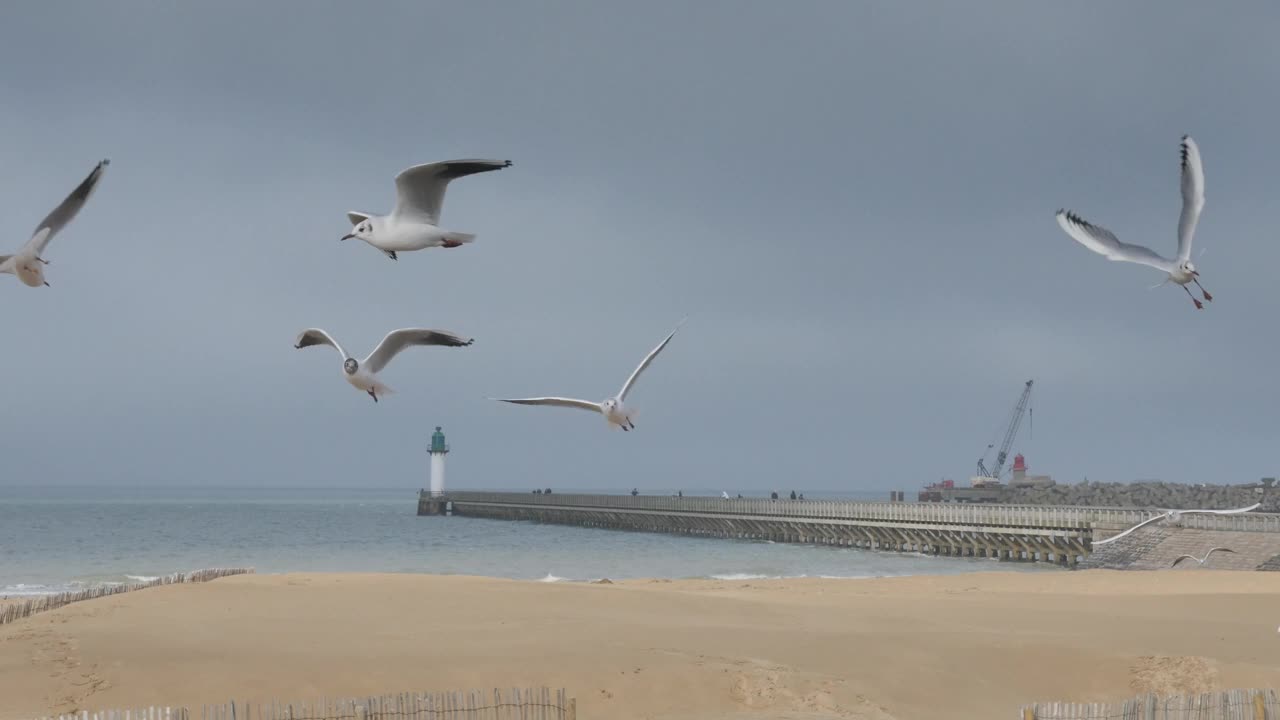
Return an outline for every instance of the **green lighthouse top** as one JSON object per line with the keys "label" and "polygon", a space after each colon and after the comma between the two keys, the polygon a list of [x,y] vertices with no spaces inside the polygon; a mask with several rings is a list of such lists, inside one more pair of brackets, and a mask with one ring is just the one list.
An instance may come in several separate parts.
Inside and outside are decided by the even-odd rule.
{"label": "green lighthouse top", "polygon": [[449,452],[449,448],[445,441],[445,437],[440,426],[436,426],[435,431],[431,438],[430,453],[445,453]]}

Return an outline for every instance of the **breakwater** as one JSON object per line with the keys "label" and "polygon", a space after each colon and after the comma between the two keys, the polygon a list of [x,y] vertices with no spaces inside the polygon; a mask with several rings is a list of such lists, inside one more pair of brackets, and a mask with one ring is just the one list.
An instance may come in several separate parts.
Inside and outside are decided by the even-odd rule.
{"label": "breakwater", "polygon": [[[1093,554],[1093,541],[1108,538],[1163,512],[1153,508],[1125,508],[778,499],[523,493],[463,491],[434,496],[425,491],[419,496],[418,515],[440,514],[737,539],[832,545],[957,557],[988,557],[1008,561],[1050,562],[1074,568]],[[1233,564],[1267,570],[1266,564],[1279,565],[1280,515],[1256,512],[1236,515],[1193,514],[1155,523],[1103,548],[1110,548],[1106,561],[1092,566],[1138,569],[1165,565],[1164,556],[1178,545],[1158,546],[1146,540],[1148,533],[1204,532],[1206,537],[1227,538],[1243,549]]]}
{"label": "breakwater", "polygon": [[1072,567],[1089,553],[1095,533],[1112,534],[1157,514],[1143,509],[1045,507],[737,498],[510,493],[498,492],[451,492],[439,498],[424,492],[419,496],[419,515],[450,513],[457,516],[543,522],[636,531],[661,532],[712,537],[833,545],[961,557],[988,557],[1011,561],[1051,562]]}

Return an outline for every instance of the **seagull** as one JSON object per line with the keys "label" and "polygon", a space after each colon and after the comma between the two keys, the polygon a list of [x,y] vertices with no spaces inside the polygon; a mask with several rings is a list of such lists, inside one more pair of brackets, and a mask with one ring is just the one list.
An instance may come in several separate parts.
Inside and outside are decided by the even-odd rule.
{"label": "seagull", "polygon": [[373,351],[365,358],[359,361],[348,355],[338,343],[323,329],[311,328],[299,333],[294,347],[298,349],[319,345],[328,345],[336,349],[343,358],[343,370],[346,380],[356,388],[366,392],[377,402],[379,394],[388,394],[394,391],[381,382],[376,376],[396,354],[410,346],[437,345],[455,347],[471,345],[474,341],[449,332],[420,328],[398,329],[388,333]]}
{"label": "seagull", "polygon": [[489,398],[503,402],[527,405],[545,405],[576,408],[597,412],[603,415],[610,429],[619,427],[625,431],[636,428],[631,420],[637,413],[636,409],[628,408],[623,404],[628,393],[640,375],[677,332],[688,318],[684,318],[670,334],[647,355],[631,374],[617,395],[606,399],[599,403],[577,399],[558,397],[543,397],[516,399]]}
{"label": "seagull", "polygon": [[1168,510],[1139,523],[1119,534],[1100,541],[1094,541],[1091,545],[1096,546],[1112,542],[1121,538],[1148,524],[1167,519],[1176,521],[1184,514],[1217,514],[1221,515],[1245,513],[1260,507],[1261,503],[1257,503],[1244,508],[1224,510],[1195,509],[1187,510]]}
{"label": "seagull", "polygon": [[1056,214],[1057,222],[1068,235],[1087,248],[1112,260],[1143,264],[1168,273],[1168,279],[1151,289],[1172,282],[1181,285],[1198,309],[1203,309],[1203,305],[1191,292],[1186,284],[1193,281],[1201,291],[1205,301],[1212,301],[1212,296],[1199,284],[1199,274],[1190,258],[1193,237],[1204,203],[1204,175],[1199,147],[1189,135],[1183,135],[1181,142],[1181,191],[1183,202],[1178,229],[1178,247],[1176,259],[1167,259],[1146,247],[1122,242],[1110,231],[1085,221],[1073,212],[1060,209]]}
{"label": "seagull", "polygon": [[1187,554],[1182,555],[1175,559],[1171,565],[1171,567],[1177,566],[1180,561],[1187,559],[1196,560],[1198,564],[1203,565],[1214,551],[1218,551],[1235,554],[1235,551],[1224,547],[1213,547],[1207,551],[1203,557],[1199,558],[1193,555]]}
{"label": "seagull", "polygon": [[411,251],[434,247],[455,248],[474,240],[476,235],[444,230],[438,226],[445,192],[450,181],[459,177],[511,167],[511,160],[464,159],[417,165],[404,170],[395,177],[397,197],[395,207],[389,215],[375,215],[350,210],[347,215],[354,228],[340,240],[361,239],[396,260],[398,251]]}
{"label": "seagull", "polygon": [[52,238],[76,216],[96,187],[105,169],[110,163],[109,159],[103,159],[68,197],[39,223],[29,241],[14,255],[0,255],[0,273],[15,274],[21,282],[30,287],[50,286],[44,278],[42,266],[50,263],[41,257]]}

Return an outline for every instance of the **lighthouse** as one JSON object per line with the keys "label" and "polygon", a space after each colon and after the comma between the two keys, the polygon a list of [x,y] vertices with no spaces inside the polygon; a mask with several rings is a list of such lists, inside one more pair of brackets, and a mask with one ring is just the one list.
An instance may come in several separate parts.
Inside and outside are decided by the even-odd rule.
{"label": "lighthouse", "polygon": [[445,485],[445,457],[449,450],[441,426],[437,426],[431,438],[430,453],[431,460],[430,465],[430,496],[435,497],[443,496]]}

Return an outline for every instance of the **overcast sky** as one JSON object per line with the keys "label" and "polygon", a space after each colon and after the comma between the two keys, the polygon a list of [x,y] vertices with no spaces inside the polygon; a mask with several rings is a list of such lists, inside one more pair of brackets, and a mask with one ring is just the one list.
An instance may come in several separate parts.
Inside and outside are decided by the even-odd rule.
{"label": "overcast sky", "polygon": [[[0,415],[0,484],[423,486],[427,484],[426,442],[438,423],[450,439],[449,486],[907,490],[947,476],[966,483],[987,444],[997,442],[1025,380],[1035,378],[1034,418],[1015,442],[1033,470],[1059,479],[1247,482],[1280,472],[1276,192],[1280,5],[1190,3],[584,2],[414,2],[24,3],[7,8],[0,29],[0,206],[11,223],[1,253],[17,250],[39,220],[105,156],[113,162],[84,211],[48,248],[50,288],[33,289],[0,275],[6,381]],[[479,237],[461,249],[402,253],[397,263],[361,242],[339,243],[349,210],[390,211],[395,173],[414,164],[469,156],[513,160],[513,167],[453,182],[441,222]],[[1176,249],[1179,138],[1193,134],[1203,151],[1207,199],[1196,237],[1202,283],[1216,298],[1202,311],[1152,268],[1109,262],[1071,241],[1053,220],[1060,206],[1167,255]],[[342,380],[339,357],[328,348],[293,349],[297,332],[322,326],[360,358],[391,328],[429,326],[475,337],[471,348],[414,348],[397,357],[381,375],[397,393],[376,404]],[[691,319],[635,386],[636,432],[609,432],[601,418],[575,410],[504,405],[485,398],[559,394],[600,400],[614,393],[639,360],[687,313]]]}

